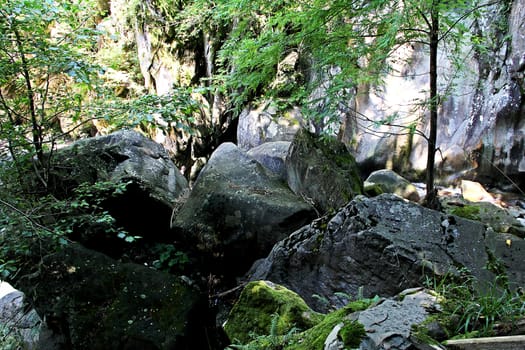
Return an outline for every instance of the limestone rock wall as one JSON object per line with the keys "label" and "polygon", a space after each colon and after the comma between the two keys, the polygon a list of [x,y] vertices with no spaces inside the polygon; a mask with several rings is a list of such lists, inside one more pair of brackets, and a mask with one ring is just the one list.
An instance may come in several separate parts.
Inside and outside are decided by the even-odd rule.
{"label": "limestone rock wall", "polygon": [[[489,183],[498,183],[502,178],[500,170],[519,182],[525,171],[525,112],[524,103],[525,27],[522,22],[525,17],[525,0],[516,0],[508,4],[494,5],[488,8],[486,15],[471,25],[474,33],[482,36],[484,45],[488,51],[484,53],[470,46],[463,49],[462,65],[459,70],[454,70],[445,52],[441,52],[438,63],[440,72],[438,86],[445,98],[440,108],[437,158],[440,178],[445,179],[449,176],[469,177]],[[397,112],[397,121],[404,124],[415,122],[421,130],[428,131],[427,114],[414,104],[425,97],[428,86],[428,57],[420,46],[405,47],[399,54],[410,59],[410,64],[399,64],[380,91],[362,87],[356,98],[357,109],[368,117],[378,121]],[[385,138],[381,131],[399,131],[391,128],[376,128],[373,133],[366,132],[363,126],[368,123],[357,121],[358,128],[353,140],[358,161],[368,163],[373,167],[390,167],[413,174],[412,170],[423,170],[426,165],[426,142],[423,138],[404,135]],[[398,169],[406,160],[411,167]],[[455,79],[451,80],[451,73]]]}

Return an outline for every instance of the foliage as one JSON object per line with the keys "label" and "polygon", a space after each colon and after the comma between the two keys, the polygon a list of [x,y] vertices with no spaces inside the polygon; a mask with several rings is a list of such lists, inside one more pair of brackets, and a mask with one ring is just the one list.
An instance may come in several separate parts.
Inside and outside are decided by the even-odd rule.
{"label": "foliage", "polygon": [[366,335],[365,327],[356,320],[351,321],[347,321],[344,325],[339,332],[339,337],[348,348],[358,348],[361,341]]}
{"label": "foliage", "polygon": [[271,319],[270,332],[268,335],[258,335],[252,332],[250,335],[253,340],[247,344],[233,344],[228,346],[227,349],[252,350],[264,349],[273,350],[277,350],[284,349],[286,346],[291,344],[293,340],[293,336],[298,332],[298,328],[292,327],[285,335],[280,335],[278,331],[278,325],[280,316],[277,314],[273,314]]}
{"label": "foliage", "polygon": [[14,350],[25,349],[25,345],[24,340],[21,334],[15,329],[9,325],[0,323],[0,348],[4,350]]}
{"label": "foliage", "polygon": [[107,102],[103,101],[97,106],[95,112],[97,116],[108,123],[108,131],[131,127],[132,128],[137,127],[146,128],[154,126],[167,132],[172,128],[184,130],[191,133],[192,129],[188,126],[195,122],[194,116],[204,108],[203,104],[195,96],[203,91],[202,89],[182,88],[174,88],[170,93],[165,95],[147,94],[131,100],[111,100]]}
{"label": "foliage", "polygon": [[172,271],[173,270],[182,270],[190,261],[188,256],[184,252],[177,250],[175,246],[168,244],[158,244],[154,247],[154,251],[158,254],[159,258],[152,263],[154,267],[160,270]]}
{"label": "foliage", "polygon": [[515,322],[525,316],[525,300],[519,291],[511,291],[506,282],[506,276],[497,276],[493,282],[484,284],[479,282],[467,272],[463,272],[460,280],[446,276],[438,281],[434,279],[431,286],[438,294],[443,311],[438,317],[439,322],[444,326],[449,336],[456,338],[494,336],[496,324],[507,324],[511,330]]}
{"label": "foliage", "polygon": [[64,133],[56,128],[61,118],[68,118],[76,122],[84,117],[82,104],[89,91],[95,88],[99,68],[85,60],[95,41],[97,32],[90,28],[94,15],[92,9],[96,7],[89,1],[58,2],[52,1],[20,0],[3,0],[0,15],[0,138],[6,140],[12,157],[16,162],[22,154],[36,155],[37,159],[36,165],[44,185],[46,184],[48,166],[45,152],[52,150],[56,142]]}
{"label": "foliage", "polygon": [[[426,184],[427,188],[426,205],[436,208],[440,205],[435,198],[434,179],[434,167],[437,135],[438,107],[452,90],[454,74],[443,78],[450,80],[445,86],[437,86],[438,70],[437,60],[438,46],[445,46],[455,70],[464,67],[463,45],[470,41],[468,24],[475,21],[482,9],[493,4],[459,0],[451,1],[376,1],[360,0],[349,3],[343,0],[299,2],[286,0],[268,3],[262,0],[249,1],[219,0],[213,13],[216,18],[228,18],[233,25],[230,36],[219,52],[219,63],[222,69],[220,84],[231,92],[234,106],[241,107],[259,97],[280,97],[284,93],[274,84],[278,73],[279,64],[293,51],[299,56],[294,68],[301,77],[293,80],[292,87],[286,86],[285,97],[299,100],[305,115],[310,118],[317,131],[335,130],[341,117],[354,119],[361,128],[376,134],[381,133],[377,126],[392,126],[390,134],[419,135],[428,141]],[[416,122],[412,119],[407,124],[394,113],[377,122],[356,110],[350,102],[362,91],[366,94],[375,87],[379,91],[383,79],[389,74],[396,74],[394,68],[399,61],[412,59],[396,55],[402,48],[424,47],[429,56],[429,83],[426,101],[415,101],[414,108],[422,116],[428,113],[430,125],[428,134],[416,128]],[[479,47],[484,44],[478,39]]]}
{"label": "foliage", "polygon": [[295,338],[294,343],[287,349],[294,350],[304,349],[306,343],[308,349],[324,349],[324,343],[327,337],[335,326],[343,322],[343,328],[349,328],[345,330],[345,343],[354,344],[358,340],[352,337],[354,335],[360,339],[363,335],[364,329],[362,325],[353,321],[344,319],[346,316],[361,309],[354,309],[352,304],[348,304],[347,306],[327,314],[321,322],[308,330],[298,334]]}
{"label": "foliage", "polygon": [[11,279],[15,277],[24,263],[29,263],[31,254],[36,256],[35,249],[39,250],[42,256],[58,249],[69,242],[72,238],[80,239],[94,231],[123,239],[126,242],[131,243],[142,237],[132,235],[117,225],[115,218],[104,208],[104,201],[109,198],[122,195],[126,189],[127,183],[98,182],[94,184],[82,184],[76,188],[70,198],[60,199],[50,195],[42,197],[32,196],[19,192],[8,191],[4,189],[1,193],[0,206],[0,277],[6,279]]}
{"label": "foliage", "polygon": [[118,226],[114,217],[104,208],[104,204],[109,198],[121,196],[125,193],[127,187],[131,182],[114,183],[109,181],[102,181],[92,184],[84,183],[75,188],[71,197],[63,200],[58,200],[51,206],[52,214],[56,221],[53,226],[54,231],[66,236],[81,235],[93,229],[106,235],[113,235],[124,240],[126,242],[131,243],[142,237],[130,235],[124,228]]}

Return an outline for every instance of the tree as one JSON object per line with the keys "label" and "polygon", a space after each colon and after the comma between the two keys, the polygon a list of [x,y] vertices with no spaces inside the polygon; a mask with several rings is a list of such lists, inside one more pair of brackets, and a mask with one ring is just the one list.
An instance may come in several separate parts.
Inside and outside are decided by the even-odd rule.
{"label": "tree", "polygon": [[59,129],[60,118],[70,118],[78,121],[84,112],[83,106],[89,91],[94,88],[98,72],[97,67],[86,60],[93,47],[96,37],[93,20],[94,14],[92,9],[97,8],[89,1],[57,2],[50,0],[2,0],[0,11],[0,138],[7,141],[10,154],[16,163],[24,157],[35,157],[35,170],[43,185],[47,186],[50,155],[58,138],[65,133]]}
{"label": "tree", "polygon": [[[428,99],[424,104],[427,109],[430,127],[427,135],[413,125],[397,125],[394,116],[387,116],[381,124],[402,127],[405,133],[417,133],[428,141],[426,176],[426,206],[437,208],[438,204],[434,182],[434,173],[439,106],[445,96],[440,96],[437,83],[438,77],[437,62],[439,46],[446,42],[457,59],[462,45],[469,41],[468,26],[480,9],[494,3],[479,3],[475,1],[413,0],[375,0],[285,1],[270,2],[257,0],[248,1],[218,1],[217,15],[230,14],[233,25],[232,35],[221,51],[226,79],[224,84],[241,97],[237,102],[243,103],[259,95],[278,97],[280,91],[271,88],[278,64],[291,50],[297,50],[308,68],[304,70],[304,86],[294,86],[291,96],[298,96],[306,111],[315,118],[331,118],[330,114],[342,104],[349,108],[347,102],[361,85],[380,86],[383,78],[391,71],[391,59],[398,49],[405,45],[418,44],[427,47],[429,60],[429,76]],[[331,73],[330,82],[327,86],[324,108],[318,109],[318,99],[312,98],[312,92],[327,80],[323,77]],[[365,121],[371,120],[357,111],[352,111]]]}

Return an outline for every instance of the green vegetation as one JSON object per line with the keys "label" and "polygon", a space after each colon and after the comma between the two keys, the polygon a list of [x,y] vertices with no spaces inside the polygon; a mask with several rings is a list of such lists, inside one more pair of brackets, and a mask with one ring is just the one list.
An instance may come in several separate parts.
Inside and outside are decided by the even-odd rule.
{"label": "green vegetation", "polygon": [[[322,317],[320,314],[313,312],[297,294],[281,286],[272,284],[262,281],[251,282],[244,288],[238,301],[230,313],[230,317],[224,328],[226,332],[231,340],[245,344],[253,340],[250,334],[261,335],[266,335],[271,334],[272,323],[276,323],[273,327],[273,332],[277,335],[281,336],[288,333],[292,328],[305,329],[309,328],[318,323]],[[277,321],[272,322],[276,315],[278,315]]]}
{"label": "green vegetation", "polygon": [[365,334],[364,326],[356,321],[348,319],[347,316],[354,312],[363,310],[367,308],[379,299],[378,297],[370,299],[366,298],[361,298],[349,303],[345,307],[325,315],[317,314],[310,310],[299,296],[283,287],[262,281],[251,282],[244,288],[238,301],[235,305],[225,326],[226,332],[234,344],[228,347],[232,349],[281,349],[296,350],[307,349],[312,350],[324,348],[324,343],[327,337],[337,325],[341,325],[338,337],[348,348],[356,348]]}
{"label": "green vegetation", "polygon": [[472,220],[479,220],[480,207],[473,205],[466,205],[464,206],[459,206],[451,210],[450,213],[457,216]]}
{"label": "green vegetation", "polygon": [[[0,251],[0,271],[3,278],[10,278],[16,275],[22,261],[36,246],[43,256],[67,243],[69,239],[83,239],[90,235],[102,232],[109,237],[118,237],[130,243],[141,237],[129,234],[117,225],[115,220],[105,208],[102,202],[125,191],[126,183],[93,182],[66,184],[67,180],[58,178],[68,170],[57,169],[56,154],[57,146],[74,138],[91,133],[94,121],[104,126],[105,132],[128,127],[135,127],[147,130],[153,126],[165,129],[168,134],[173,128],[190,132],[188,125],[203,105],[193,98],[194,89],[175,89],[169,94],[162,96],[146,94],[134,99],[117,98],[113,85],[104,83],[105,64],[114,69],[131,68],[123,61],[129,59],[124,49],[101,48],[97,57],[98,41],[103,33],[96,28],[100,15],[96,1],[60,1],[2,0],[0,8],[0,141],[7,158],[0,163]],[[161,263],[170,265],[169,260],[184,264],[184,257],[170,252],[173,257]]]}
{"label": "green vegetation", "polygon": [[[520,292],[511,290],[506,283],[506,276],[498,276],[493,283],[482,284],[465,272],[460,280],[450,278],[446,276],[438,282],[434,281],[430,287],[436,292],[443,310],[438,314],[428,319],[426,323],[438,322],[447,333],[448,338],[466,338],[492,336],[497,335],[497,329],[504,334],[512,333],[517,321],[525,317],[525,299]],[[424,325],[419,327],[419,335],[425,337]]]}
{"label": "green vegetation", "polygon": [[25,346],[23,336],[10,325],[0,324],[0,348],[4,350],[14,350],[25,349]]}
{"label": "green vegetation", "polygon": [[[7,141],[9,153],[15,161],[34,156],[36,172],[43,186],[47,186],[50,153],[64,132],[56,128],[57,122],[62,118],[68,118],[75,122],[87,117],[83,108],[83,102],[91,93],[95,93],[99,68],[85,59],[96,41],[97,32],[92,29],[94,16],[92,9],[96,7],[89,1],[61,3],[50,1],[18,0],[3,1],[0,13],[0,102],[0,139]],[[67,133],[83,125],[73,125]]]}
{"label": "green vegetation", "polygon": [[305,349],[305,345],[307,344],[306,348],[314,350],[320,350],[324,348],[324,343],[327,337],[336,325],[343,323],[343,327],[342,328],[344,335],[340,333],[340,335],[345,344],[353,346],[356,342],[359,343],[364,334],[364,327],[356,321],[346,319],[344,318],[353,312],[361,310],[362,304],[358,304],[358,308],[354,308],[356,304],[351,303],[345,307],[330,313],[318,324],[310,329],[297,335],[295,338],[295,344],[289,347],[290,350],[298,350]]}

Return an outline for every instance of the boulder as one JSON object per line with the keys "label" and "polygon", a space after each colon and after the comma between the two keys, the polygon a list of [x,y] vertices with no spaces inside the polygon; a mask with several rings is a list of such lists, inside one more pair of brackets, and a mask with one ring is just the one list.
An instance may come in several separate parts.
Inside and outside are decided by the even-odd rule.
{"label": "boulder", "polygon": [[295,195],[281,182],[275,177],[268,176],[261,165],[247,155],[232,143],[224,143],[218,147],[199,176],[189,197],[173,220],[174,236],[178,240],[182,240],[195,249],[201,258],[215,260],[207,265],[214,269],[220,269],[230,274],[245,273],[256,259],[267,255],[275,243],[284,238],[298,228],[311,221],[315,216],[314,209]]}
{"label": "boulder", "polygon": [[37,345],[40,337],[40,333],[42,326],[42,320],[34,309],[28,307],[24,293],[15,289],[8,283],[4,281],[0,281],[0,347],[3,349],[25,349],[30,350],[37,349]]}
{"label": "boulder", "polygon": [[479,221],[492,228],[494,231],[504,233],[509,233],[525,239],[525,228],[519,220],[511,214],[508,210],[490,202],[483,201],[477,202],[471,202],[458,198],[442,198],[441,201],[443,209],[447,213],[459,216],[467,219]]}
{"label": "boulder", "polygon": [[480,183],[472,181],[465,180],[461,180],[460,184],[462,196],[465,200],[472,202],[489,202],[494,203],[495,201],[494,197],[489,193],[485,189]]}
{"label": "boulder", "polygon": [[291,145],[286,159],[287,179],[289,187],[298,195],[312,202],[321,213],[333,211],[346,204],[355,196],[362,193],[363,187],[354,158],[348,151],[343,143],[332,139],[320,139],[303,128],[295,137]]}
{"label": "boulder", "polygon": [[[103,209],[108,211],[117,221],[117,226],[121,226],[134,235],[153,240],[165,240],[168,232],[173,203],[189,188],[186,180],[171,160],[163,147],[134,130],[122,130],[109,135],[80,140],[56,153],[52,173],[53,183],[52,190],[58,197],[67,198],[72,196],[72,191],[81,184],[94,184],[98,182],[107,182],[115,184],[128,183],[125,190],[117,196],[108,196],[108,198],[97,198]],[[92,245],[101,245],[100,235],[94,233],[95,238],[86,236],[87,231],[82,234],[85,238],[77,238],[85,243],[89,240]]]}
{"label": "boulder", "polygon": [[[255,263],[247,277],[252,280],[269,280],[296,291],[315,311],[327,310],[329,306],[341,307],[346,301],[339,296],[341,291],[354,297],[361,288],[364,296],[380,295],[386,297],[395,295],[406,288],[420,285],[425,278],[431,276],[441,276],[448,273],[457,274],[459,270],[465,268],[480,281],[494,281],[494,274],[488,270],[498,260],[492,249],[496,246],[496,234],[481,223],[446,214],[428,209],[390,194],[385,194],[372,198],[358,197],[331,217],[324,217],[298,230],[275,246],[268,257]],[[518,271],[509,272],[516,284],[523,283],[524,271],[522,265]],[[322,302],[313,295],[321,296],[327,303]]]}
{"label": "boulder", "polygon": [[267,348],[270,343],[275,348],[293,350],[303,350],[318,349],[331,350],[346,349],[375,350],[379,349],[418,350],[445,349],[441,346],[427,344],[421,340],[420,334],[425,334],[427,339],[443,331],[437,322],[427,322],[430,316],[442,310],[434,293],[420,288],[409,289],[391,298],[360,299],[349,303],[343,307],[324,315],[313,312],[297,294],[283,287],[267,281],[255,281],[249,283],[244,289],[239,299],[231,312],[225,328],[236,347],[248,343],[247,347],[257,349]]}
{"label": "boulder", "polygon": [[[224,326],[226,333],[232,342],[238,342],[245,344],[253,340],[250,334],[263,335],[271,335],[272,322],[276,322],[276,329],[273,330],[274,335],[283,335],[289,332],[294,327],[303,330],[309,329],[321,321],[324,316],[313,311],[308,307],[302,298],[292,291],[268,281],[254,281],[247,284],[244,288],[238,300],[232,309]],[[274,316],[278,319],[273,320]]]}
{"label": "boulder", "polygon": [[[94,183],[98,181],[131,181],[141,189],[147,192],[147,196],[163,205],[170,207],[172,202],[188,187],[186,180],[176,167],[163,147],[134,130],[122,130],[108,135],[80,140],[66,148],[59,150],[55,156],[56,165],[54,169],[55,180],[59,186],[75,185],[83,183]],[[64,168],[68,173],[59,171]]]}
{"label": "boulder", "polygon": [[277,141],[273,142],[267,142],[251,149],[246,153],[253,158],[272,173],[278,176],[281,180],[286,181],[286,171],[285,160],[291,143],[288,141]]}
{"label": "boulder", "polygon": [[200,291],[187,279],[154,270],[138,264],[123,264],[104,255],[71,243],[58,252],[46,255],[38,265],[34,265],[35,273],[25,272],[17,283],[19,288],[31,296],[32,303],[38,312],[46,321],[48,327],[63,339],[63,346],[74,349],[184,349],[209,348],[205,337],[206,317],[206,306],[203,302]]}
{"label": "boulder", "polygon": [[256,107],[249,107],[243,110],[239,116],[238,120],[237,135],[238,145],[242,150],[247,150],[260,145],[266,142],[281,141],[292,141],[295,134],[299,131],[303,124],[303,117],[297,107],[281,113],[271,101],[267,101]]}
{"label": "boulder", "polygon": [[389,169],[383,169],[372,172],[365,181],[364,184],[365,192],[374,191],[379,191],[381,192],[376,194],[386,193],[393,193],[412,201],[419,202],[420,197],[416,187],[406,179]]}
{"label": "boulder", "polygon": [[394,349],[408,349],[419,350],[444,349],[444,347],[421,343],[414,334],[415,326],[420,325],[426,321],[429,316],[440,309],[436,296],[424,290],[416,289],[411,289],[402,292],[394,298],[387,299],[382,302],[363,311],[350,315],[350,317],[356,320],[365,327],[366,336],[362,341],[359,348],[361,350]]}

